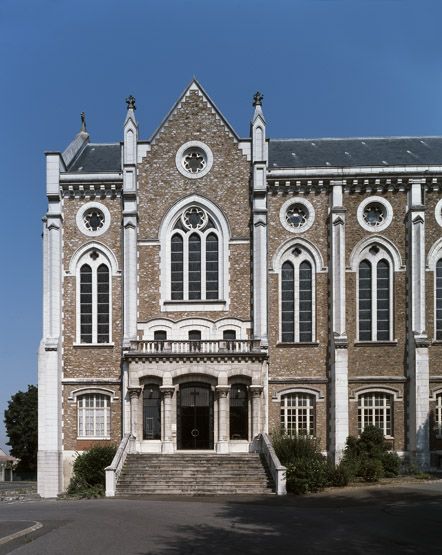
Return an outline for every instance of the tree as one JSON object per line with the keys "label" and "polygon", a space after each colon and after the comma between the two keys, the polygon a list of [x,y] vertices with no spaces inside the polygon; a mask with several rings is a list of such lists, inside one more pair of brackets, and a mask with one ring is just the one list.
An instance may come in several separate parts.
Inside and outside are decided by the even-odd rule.
{"label": "tree", "polygon": [[35,472],[37,467],[37,459],[38,437],[37,429],[38,417],[38,390],[36,386],[32,385],[28,385],[28,390],[24,392],[20,391],[13,395],[4,414],[4,420],[9,441],[7,444],[11,447],[11,455],[21,460],[17,467],[17,472]]}

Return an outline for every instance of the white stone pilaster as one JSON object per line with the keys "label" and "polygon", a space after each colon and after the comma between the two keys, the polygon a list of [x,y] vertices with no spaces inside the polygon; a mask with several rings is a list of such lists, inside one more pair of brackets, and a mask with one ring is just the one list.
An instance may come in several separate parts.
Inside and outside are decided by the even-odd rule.
{"label": "white stone pilaster", "polygon": [[251,421],[252,425],[252,441],[258,434],[262,432],[261,425],[261,396],[263,389],[263,387],[259,385],[250,385],[249,389],[251,396],[251,403],[252,417]]}
{"label": "white stone pilaster", "polygon": [[172,399],[174,392],[174,388],[170,386],[160,386],[160,390],[162,394],[163,400],[163,410],[162,414],[164,417],[164,422],[162,442],[162,453],[173,453],[174,449],[173,447],[172,424]]}
{"label": "white stone pilaster", "polygon": [[216,386],[216,390],[218,401],[218,440],[216,446],[216,453],[229,453],[229,401],[228,394],[230,390],[230,386],[222,386]]}
{"label": "white stone pilaster", "polygon": [[136,437],[139,441],[143,435],[139,433],[139,425],[138,420],[139,406],[140,388],[129,388],[128,392],[130,399],[130,432],[135,439]]}
{"label": "white stone pilaster", "polygon": [[330,197],[330,258],[329,262],[330,282],[331,333],[330,348],[330,377],[331,381],[330,386],[330,423],[329,428],[331,436],[330,441],[331,454],[335,462],[339,462],[342,457],[347,437],[349,433],[348,374],[348,360],[346,326],[345,257],[345,223],[346,211],[343,205],[343,185],[341,181],[332,181]]}
{"label": "white stone pilaster", "polygon": [[61,162],[58,153],[47,154],[47,183],[48,211],[44,221],[43,244],[43,335],[38,354],[38,422],[37,491],[43,497],[55,497],[62,491],[62,480],[61,431],[62,427],[61,370],[62,366],[61,355],[62,261],[62,223],[61,204],[59,194],[59,170]]}
{"label": "white stone pilaster", "polygon": [[267,299],[268,295],[267,288],[267,182],[266,177],[268,157],[268,146],[266,140],[266,124],[261,105],[262,99],[256,97],[254,114],[251,125],[252,154],[253,172],[253,195],[252,200],[253,222],[253,329],[254,339],[259,339],[265,348],[268,344],[268,312]]}
{"label": "white stone pilaster", "polygon": [[430,415],[429,398],[429,364],[428,341],[426,329],[425,274],[425,208],[422,201],[422,187],[425,180],[411,180],[409,195],[409,208],[407,221],[408,233],[408,244],[407,263],[409,310],[408,314],[409,322],[408,350],[409,396],[408,408],[409,412],[408,417],[409,426],[408,433],[409,443],[408,447],[410,454],[421,468],[428,468],[430,463],[429,440],[429,419]]}

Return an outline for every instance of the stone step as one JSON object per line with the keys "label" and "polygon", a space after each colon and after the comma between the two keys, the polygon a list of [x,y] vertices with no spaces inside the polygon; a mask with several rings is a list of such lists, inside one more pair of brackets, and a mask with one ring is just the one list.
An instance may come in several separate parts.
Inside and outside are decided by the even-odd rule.
{"label": "stone step", "polygon": [[250,494],[259,495],[272,493],[272,481],[258,454],[251,453],[235,455],[199,454],[173,454],[169,455],[151,454],[134,454],[128,455],[117,485],[117,495],[195,495]]}

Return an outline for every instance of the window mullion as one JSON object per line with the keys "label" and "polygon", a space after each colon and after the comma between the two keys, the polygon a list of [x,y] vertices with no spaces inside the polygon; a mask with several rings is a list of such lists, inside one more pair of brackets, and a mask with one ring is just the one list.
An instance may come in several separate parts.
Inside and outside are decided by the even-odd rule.
{"label": "window mullion", "polygon": [[299,336],[300,338],[299,329],[300,325],[299,320],[299,289],[300,285],[299,282],[299,264],[294,263],[294,341],[299,343]]}
{"label": "window mullion", "polygon": [[371,275],[372,297],[371,309],[372,315],[372,341],[377,341],[377,262],[373,261],[371,265]]}
{"label": "window mullion", "polygon": [[206,244],[207,234],[199,234],[201,242],[201,274],[200,278],[201,282],[201,298],[202,300],[206,299]]}
{"label": "window mullion", "polygon": [[97,332],[98,308],[97,303],[98,305],[97,284],[97,268],[95,264],[92,268],[92,343],[97,343],[98,339],[97,338]]}
{"label": "window mullion", "polygon": [[185,234],[183,240],[183,300],[189,300],[189,275],[188,277],[189,269],[189,251],[188,242],[189,234]]}

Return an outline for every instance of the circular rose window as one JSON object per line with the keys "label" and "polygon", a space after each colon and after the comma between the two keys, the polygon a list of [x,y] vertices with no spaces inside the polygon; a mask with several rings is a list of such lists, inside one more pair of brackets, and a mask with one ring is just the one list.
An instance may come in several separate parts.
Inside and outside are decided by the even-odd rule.
{"label": "circular rose window", "polygon": [[285,229],[294,233],[301,233],[310,228],[314,221],[315,213],[313,206],[308,200],[302,197],[296,197],[286,201],[282,206],[280,210],[280,220]]}
{"label": "circular rose window", "polygon": [[378,196],[371,196],[362,201],[358,208],[357,213],[358,222],[365,230],[373,232],[385,230],[389,226],[392,220],[393,212],[391,205],[385,198]]}
{"label": "circular rose window", "polygon": [[189,141],[181,146],[176,155],[176,166],[179,172],[186,177],[192,179],[203,177],[205,175],[210,171],[213,163],[213,155],[209,147],[200,141]]}
{"label": "circular rose window", "polygon": [[206,212],[201,208],[196,206],[192,206],[183,213],[181,218],[183,224],[185,228],[189,229],[203,229],[206,225],[208,220],[208,216]]}
{"label": "circular rose window", "polygon": [[95,202],[88,202],[79,209],[76,216],[76,222],[78,227],[83,234],[89,236],[97,236],[106,232],[110,225],[111,216],[107,207],[101,203]]}

